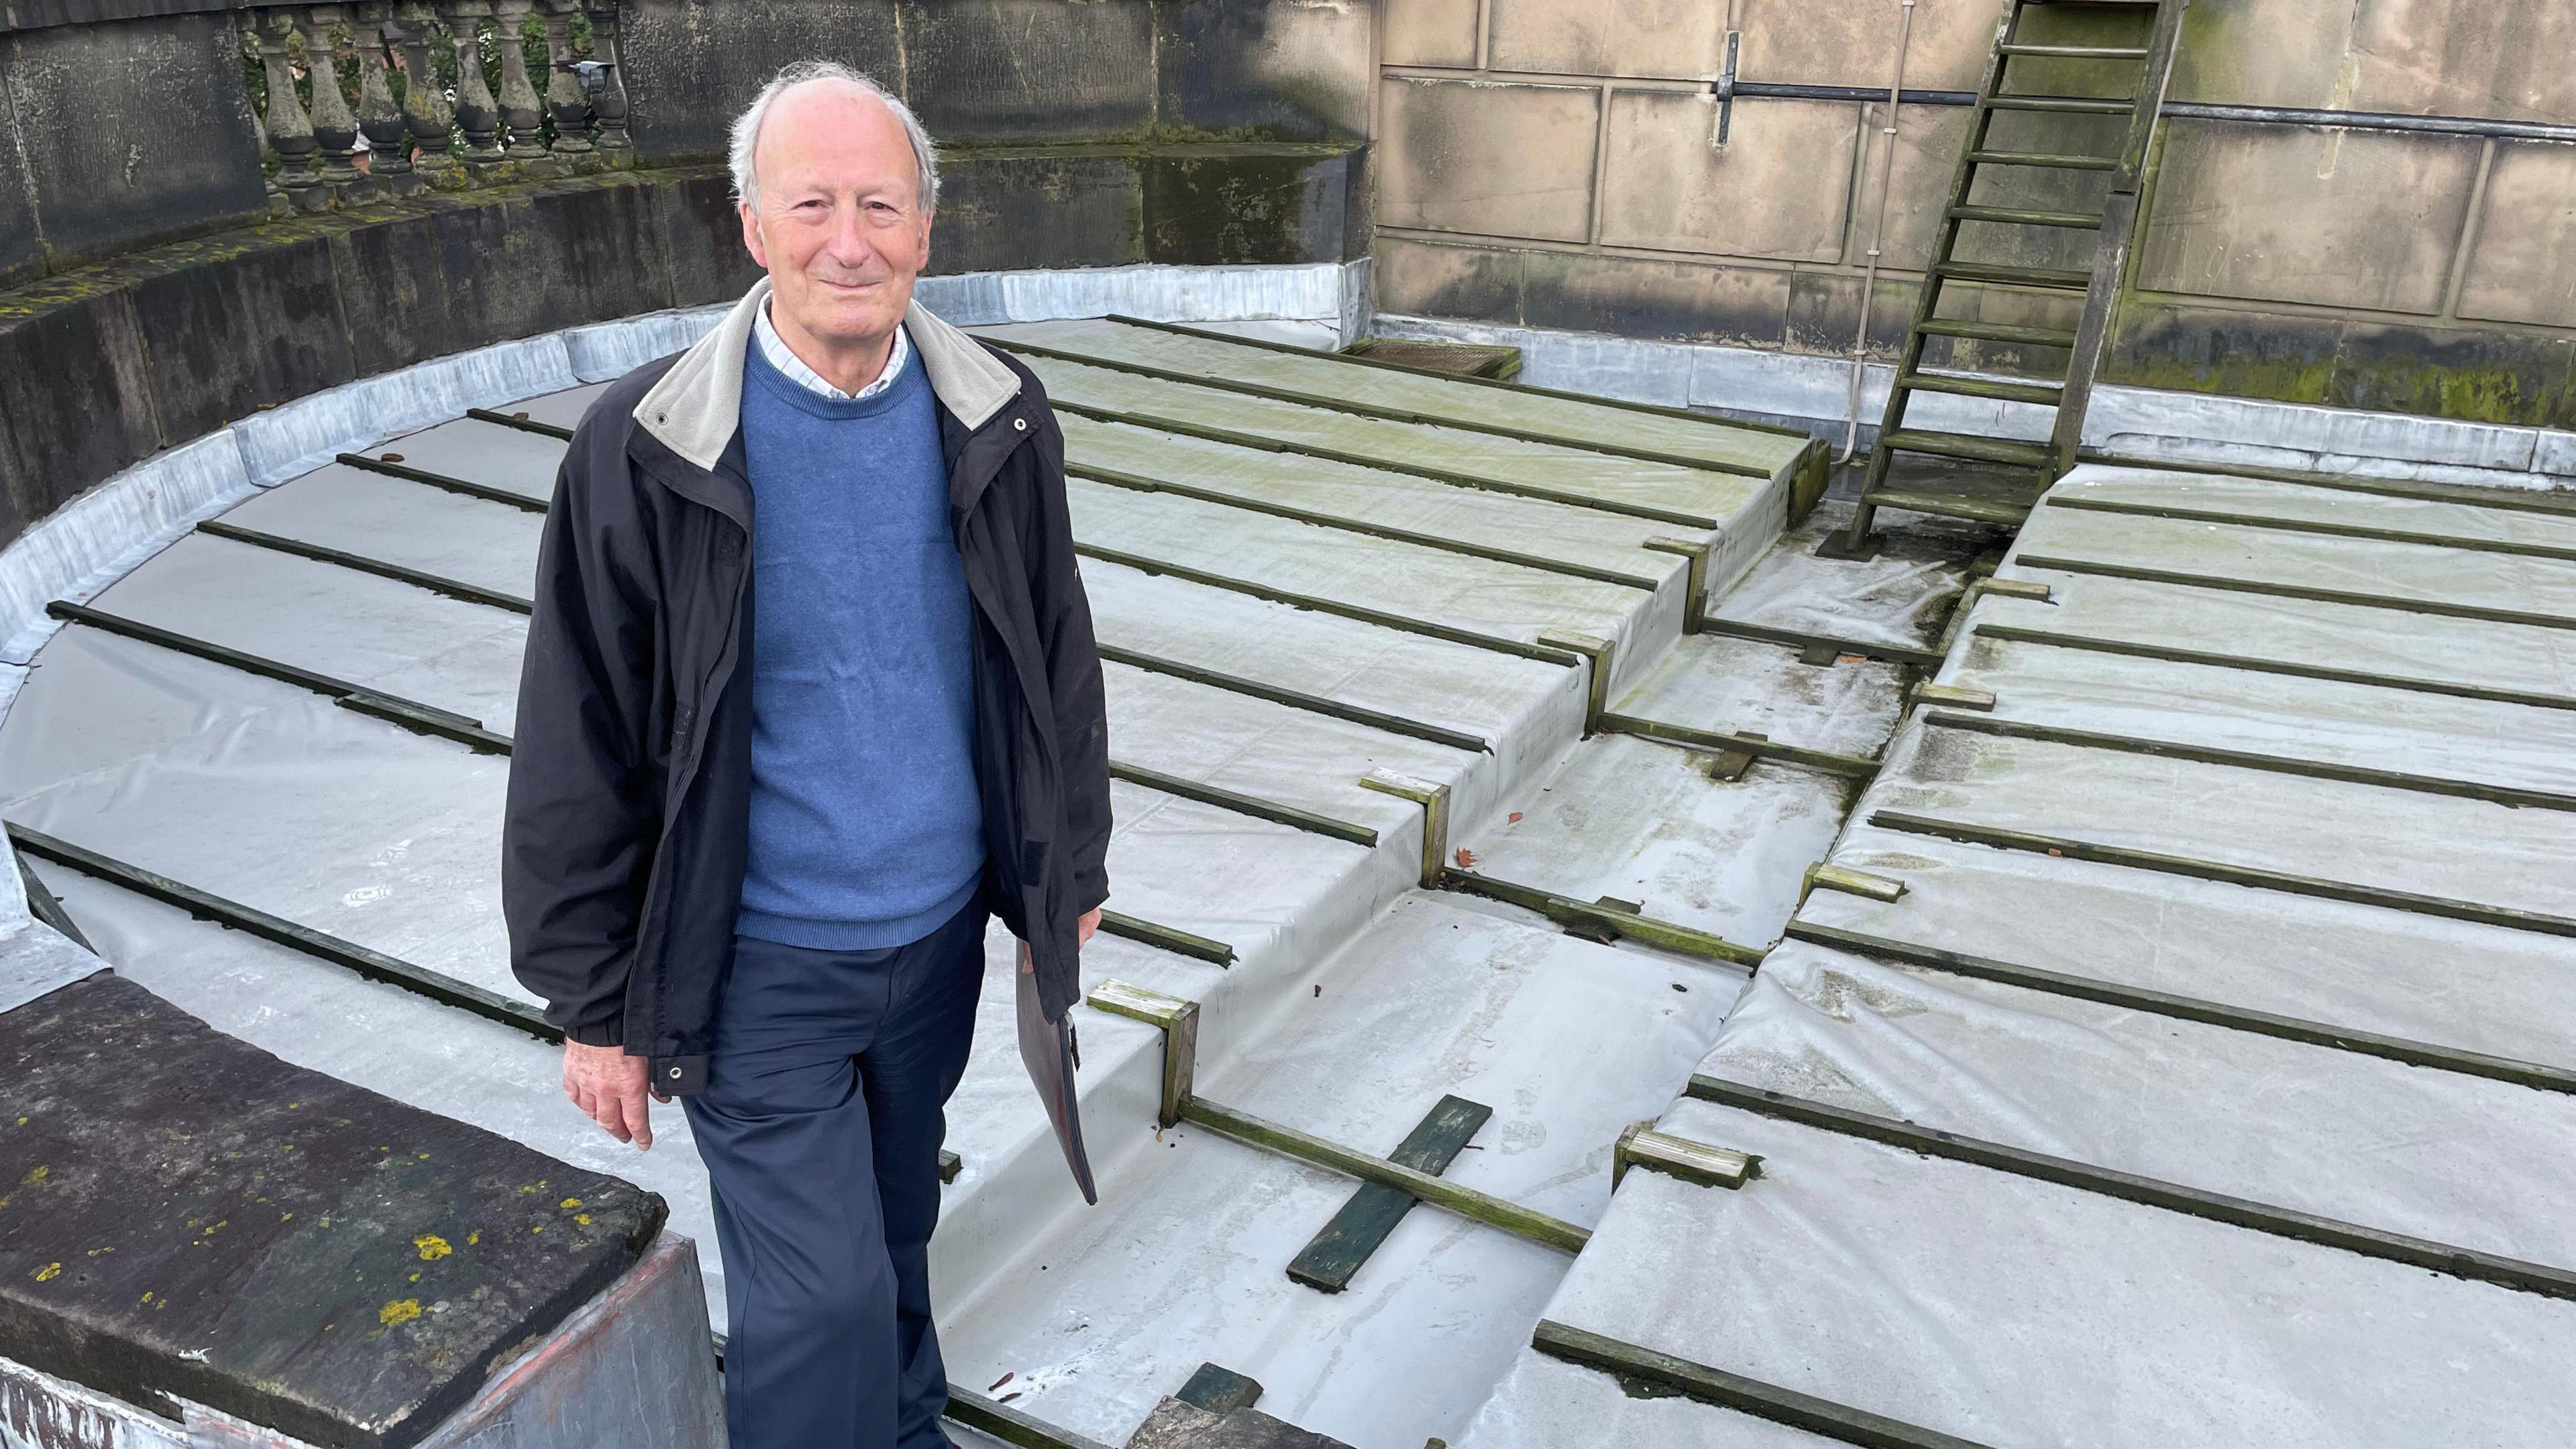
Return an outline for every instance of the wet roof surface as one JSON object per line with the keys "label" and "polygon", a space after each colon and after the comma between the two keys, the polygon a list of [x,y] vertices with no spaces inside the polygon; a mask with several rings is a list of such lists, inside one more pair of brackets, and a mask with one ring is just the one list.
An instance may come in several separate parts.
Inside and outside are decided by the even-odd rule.
{"label": "wet roof surface", "polygon": [[[1812,559],[1832,511],[1782,535],[1797,439],[1112,321],[1004,327],[1060,402],[1112,716],[1114,926],[1086,951],[1085,980],[1199,1003],[1196,1118],[1159,1127],[1163,1032],[1084,1007],[1082,1090],[1103,1203],[1080,1208],[1013,1053],[1007,973],[994,969],[947,1145],[961,1160],[933,1252],[951,1378],[1071,1434],[1118,1443],[1205,1361],[1260,1379],[1263,1410],[1356,1445],[1784,1444],[1879,1431],[1990,1442],[2564,1443],[2576,1306],[2562,1301],[2570,1117],[2576,668],[2564,515],[2320,486],[2088,466],[2057,487],[2000,571],[2043,600],[1981,590],[1961,638],[1937,637],[1979,539],[1926,533],[1867,563]],[[482,1015],[199,920],[92,871],[35,865],[111,963],[171,1001],[280,1056],[662,1192],[677,1228],[713,1245],[703,1181],[677,1112],[645,1158],[606,1139],[560,1100],[554,1049],[524,1031],[497,912],[498,819],[528,580],[561,442],[503,419],[458,418],[369,451],[404,475],[335,463],[266,491],[143,565],[46,646],[0,733],[0,806],[10,819],[488,993]],[[1358,1188],[1315,1151],[1388,1154],[1447,1097],[1491,1110],[1440,1176],[1467,1196],[1407,1212],[1335,1294],[1285,1271]],[[1631,1167],[1613,1193],[1614,1143],[1639,1121],[1763,1162],[1734,1190]],[[1360,782],[1379,771],[1449,791],[1429,890],[1420,804]],[[1903,711],[1910,674],[1872,654],[1928,658],[1961,694]],[[1708,550],[1710,631],[1693,633],[1680,540]],[[1904,888],[1892,902],[1803,882],[1825,860]],[[2398,1238],[2443,1245],[2497,1283],[2431,1274]],[[1992,1145],[1970,1160],[1905,1138],[1905,1121]],[[566,428],[596,388],[508,408]],[[1606,688],[1593,698],[1587,639],[1609,645]]]}
{"label": "wet roof surface", "polygon": [[1881,894],[1818,888],[1744,994],[1663,1130],[1762,1156],[1761,1178],[1733,1193],[1633,1173],[1546,1310],[1541,1345],[1700,1377],[1707,1401],[1627,1402],[1609,1381],[1527,1351],[1462,1442],[1484,1448],[1564,1443],[1576,1424],[1635,1443],[1820,1444],[1868,1430],[1908,1443],[2559,1444],[2576,1431],[2576,1237],[2559,1207],[2576,1187],[2576,972],[2576,713],[2493,697],[2563,693],[2571,616],[2555,602],[2569,517],[2545,500],[2474,504],[2235,478],[2087,466],[2052,489],[1998,573],[2019,591],[1979,597],[1937,680],[1992,697],[1913,710],[1829,858]]}
{"label": "wet roof surface", "polygon": [[[1662,1103],[1707,1045],[1744,975],[1739,967],[1575,935],[1512,905],[1420,888],[1422,808],[1359,783],[1376,770],[1448,786],[1457,861],[1491,853],[1507,885],[1641,902],[1650,917],[1765,942],[1794,903],[1797,870],[1829,841],[1844,787],[1828,774],[1766,764],[1731,782],[1710,778],[1701,752],[1624,737],[1581,746],[1590,668],[1560,635],[1605,642],[1621,708],[1866,752],[1894,716],[1894,674],[1882,666],[1800,667],[1777,647],[1682,634],[1692,564],[1673,542],[1749,561],[1777,533],[1797,438],[1541,398],[1550,441],[1500,436],[1494,396],[1464,384],[1146,329],[1071,325],[1056,340],[1109,360],[1182,342],[1208,377],[1301,378],[1319,400],[1288,402],[1093,365],[1120,402],[1268,433],[1264,445],[1067,412],[1072,503],[1106,664],[1116,764],[1111,910],[1129,918],[1086,952],[1086,973],[1204,1003],[1198,1085],[1206,1098],[1370,1154],[1389,1151],[1444,1094],[1493,1109],[1448,1177],[1577,1224],[1607,1203],[1609,1142]],[[0,797],[12,822],[346,942],[490,1003],[481,1015],[191,916],[98,872],[39,858],[34,868],[111,963],[171,1001],[281,1056],[662,1192],[676,1228],[713,1244],[704,1184],[677,1112],[647,1157],[603,1137],[560,1099],[552,1047],[528,1033],[497,910],[497,833],[531,570],[562,441],[516,422],[568,427],[595,387],[435,425],[261,492],[104,590],[43,649],[0,735]],[[992,971],[975,1060],[949,1115],[959,1170],[936,1251],[953,1377],[975,1388],[1011,1373],[1014,1408],[1115,1443],[1206,1359],[1255,1375],[1268,1411],[1363,1444],[1458,1431],[1519,1348],[1569,1259],[1513,1234],[1429,1208],[1414,1210],[1337,1295],[1294,1284],[1281,1270],[1352,1192],[1344,1175],[1188,1125],[1156,1131],[1157,1031],[1085,1010],[1083,1079],[1104,1204],[1078,1211],[1010,1045],[1008,976]],[[1343,373],[1420,411],[1454,398],[1465,427],[1397,421],[1333,406]],[[1562,438],[1620,439],[1642,428],[1661,447],[1708,446],[1725,469],[1606,453]],[[710,1306],[722,1328],[722,1278],[708,1253]]]}

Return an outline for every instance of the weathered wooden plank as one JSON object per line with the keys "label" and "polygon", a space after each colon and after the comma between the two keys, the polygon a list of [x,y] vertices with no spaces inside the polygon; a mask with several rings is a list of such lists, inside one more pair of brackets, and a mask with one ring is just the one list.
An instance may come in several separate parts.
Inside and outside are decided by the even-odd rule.
{"label": "weathered wooden plank", "polygon": [[1195,1096],[1185,1107],[1185,1120],[1245,1143],[1368,1181],[1398,1186],[1420,1200],[1570,1254],[1579,1253],[1591,1235],[1587,1228],[1442,1179]]}
{"label": "weathered wooden plank", "polygon": [[[1323,1292],[1340,1293],[1418,1201],[1412,1194],[1386,1184],[1364,1183],[1285,1269],[1290,1279]],[[1490,1107],[1446,1094],[1390,1155],[1391,1162],[1436,1176],[1443,1173],[1491,1116]]]}

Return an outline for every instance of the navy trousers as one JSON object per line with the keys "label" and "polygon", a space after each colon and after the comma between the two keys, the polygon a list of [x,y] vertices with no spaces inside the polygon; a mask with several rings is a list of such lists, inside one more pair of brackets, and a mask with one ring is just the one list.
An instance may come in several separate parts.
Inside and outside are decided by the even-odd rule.
{"label": "navy trousers", "polygon": [[983,964],[984,908],[972,903],[928,936],[896,948],[851,952],[818,951],[740,937],[720,1006],[707,1090],[684,1103],[711,1181],[730,1321],[725,1366],[728,1428],[732,1449],[940,1449],[947,1380],[931,1319],[926,1250],[940,1209],[937,1157],[944,1135],[943,1109],[967,1063]]}

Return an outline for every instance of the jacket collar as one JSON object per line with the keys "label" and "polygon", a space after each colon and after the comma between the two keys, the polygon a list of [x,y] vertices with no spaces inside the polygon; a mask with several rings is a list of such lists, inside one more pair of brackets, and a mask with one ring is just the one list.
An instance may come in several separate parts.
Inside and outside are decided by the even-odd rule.
{"label": "jacket collar", "polygon": [[[739,301],[714,330],[690,347],[640,399],[633,412],[636,423],[692,466],[712,472],[738,430],[744,361],[756,319],[772,288],[765,276]],[[933,314],[916,299],[910,304],[904,322],[935,396],[970,432],[988,422],[1021,390],[1018,376],[966,334]]]}

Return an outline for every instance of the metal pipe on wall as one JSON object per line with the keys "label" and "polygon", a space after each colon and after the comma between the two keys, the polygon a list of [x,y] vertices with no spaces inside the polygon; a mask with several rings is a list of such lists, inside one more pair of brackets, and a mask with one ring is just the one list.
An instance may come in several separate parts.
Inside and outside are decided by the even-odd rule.
{"label": "metal pipe on wall", "polygon": [[[2330,109],[2168,101],[2160,109],[2160,115],[2198,120],[2485,137],[2506,140],[2576,143],[2576,125],[2493,118],[2370,112]],[[1873,103],[1888,99],[1886,90],[1868,87],[1738,81],[1731,89],[1736,100],[1770,99]],[[1902,104],[1959,107],[1973,106],[1977,97],[1973,91],[1915,90],[1901,92]]]}
{"label": "metal pipe on wall", "polygon": [[1831,466],[1840,467],[1850,462],[1856,453],[1871,312],[1881,261],[1887,212],[1892,182],[1902,103],[1906,97],[1903,82],[1910,44],[1911,23],[1918,0],[1901,0],[1902,10],[1892,78],[1886,94],[1887,114],[1883,129],[1884,151],[1872,220],[1872,229],[1851,361],[1848,395],[1846,440]]}

